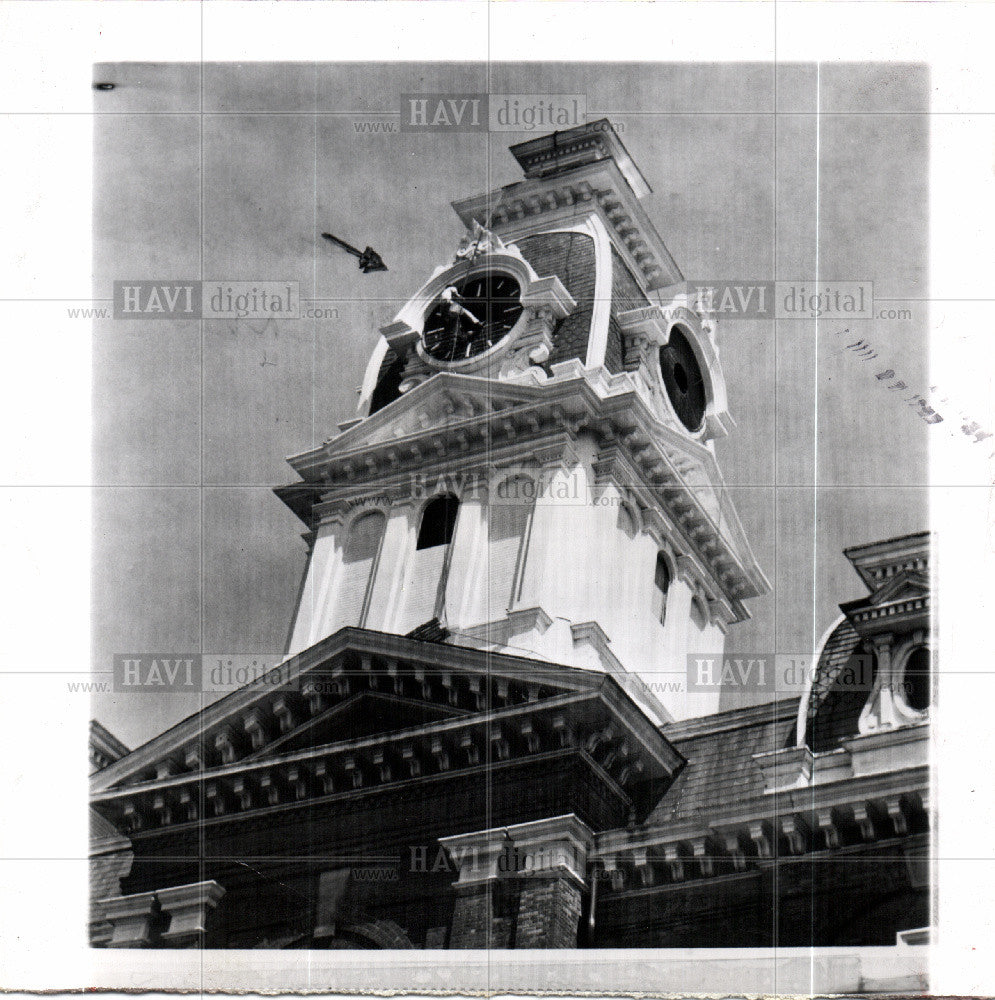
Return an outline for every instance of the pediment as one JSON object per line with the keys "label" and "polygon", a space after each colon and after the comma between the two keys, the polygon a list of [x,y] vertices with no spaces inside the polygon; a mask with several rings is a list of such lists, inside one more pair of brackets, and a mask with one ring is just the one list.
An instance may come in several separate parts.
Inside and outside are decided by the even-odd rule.
{"label": "pediment", "polygon": [[[322,457],[327,459],[414,437],[443,426],[449,426],[491,415],[501,409],[531,402],[540,396],[536,386],[510,384],[476,376],[439,373],[416,386],[389,406],[351,426],[325,443],[319,451]],[[314,458],[314,451],[298,458]],[[296,459],[291,459],[291,464],[300,471]]]}
{"label": "pediment", "polygon": [[91,777],[91,804],[112,826],[131,837],[165,835],[203,821],[239,823],[250,813],[306,808],[313,802],[352,798],[439,780],[462,780],[473,771],[484,777],[495,763],[536,768],[570,756],[602,777],[625,808],[649,809],[686,761],[614,678],[603,673],[482,650],[353,629],[344,629],[284,664],[284,688],[276,691],[265,686],[236,691]]}
{"label": "pediment", "polygon": [[873,605],[880,605],[912,598],[919,598],[929,593],[930,588],[929,579],[925,574],[915,571],[904,571],[895,575],[869,597],[869,603]]}
{"label": "pediment", "polygon": [[483,714],[489,709],[546,700],[597,688],[600,676],[583,670],[509,658],[519,665],[497,665],[492,653],[346,627],[278,666],[280,685],[265,681],[233,692],[92,776],[91,788],[95,791],[156,782],[304,750],[310,746],[344,742],[392,732],[406,731]]}
{"label": "pediment", "polygon": [[421,727],[444,720],[468,715],[469,711],[420,699],[400,696],[389,691],[363,690],[353,694],[267,744],[265,748],[247,756],[244,760],[258,760],[273,759],[283,755],[376,735],[392,733]]}

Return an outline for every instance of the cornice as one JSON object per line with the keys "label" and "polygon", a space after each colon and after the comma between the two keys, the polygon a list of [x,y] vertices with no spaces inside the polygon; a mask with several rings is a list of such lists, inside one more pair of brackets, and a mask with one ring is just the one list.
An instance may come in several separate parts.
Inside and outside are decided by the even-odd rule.
{"label": "cornice", "polygon": [[[527,688],[530,693],[522,702],[551,705],[553,697],[593,696],[625,723],[626,730],[664,770],[673,770],[682,759],[613,678],[598,671],[543,662],[505,653],[440,643],[422,642],[399,636],[346,627],[273,669],[282,685],[276,687],[267,679],[228,695],[91,777],[91,793],[100,796],[115,790],[128,791],[122,783],[145,775],[165,758],[190,761],[190,771],[180,775],[163,774],[158,778],[140,782],[147,789],[200,780],[212,773],[229,773],[216,767],[205,767],[204,753],[212,753],[218,733],[238,755],[221,766],[234,768],[259,766],[258,754],[250,761],[251,750],[237,750],[245,719],[261,705],[272,714],[273,704],[288,689],[305,691],[307,677],[313,673],[323,678],[343,675],[342,657],[347,653],[365,666],[357,675],[364,678],[381,671],[385,685],[421,683],[417,678],[429,672],[445,688],[445,675],[458,680],[468,699],[484,683]],[[184,750],[203,745],[203,751],[192,756]],[[538,697],[543,687],[559,694]],[[452,725],[462,725],[468,720],[459,718]]]}
{"label": "cornice", "polygon": [[530,222],[544,225],[551,221],[573,219],[582,214],[596,214],[608,229],[614,245],[633,272],[639,276],[647,291],[681,282],[683,275],[617,164],[609,160],[602,160],[553,176],[527,179],[496,191],[453,202],[453,207],[468,229],[476,221],[485,222],[494,232],[504,236],[513,232],[519,238],[525,235],[525,226]]}
{"label": "cornice", "polygon": [[[145,779],[146,768],[131,769],[140,781],[93,789],[92,806],[134,839],[211,820],[225,821],[278,808],[291,809],[320,800],[350,798],[391,788],[404,788],[428,779],[447,780],[468,770],[506,766],[568,753],[582,756],[603,784],[644,814],[686,761],[653,726],[615,680],[599,674],[597,682],[587,676],[579,689],[563,688],[537,663],[526,673],[495,677],[495,663],[511,658],[490,654],[490,672],[470,674],[461,662],[470,651],[450,646],[442,648],[456,660],[447,670],[428,671],[416,663],[365,659],[362,670],[342,671],[341,664],[325,666],[348,685],[344,691],[338,682],[326,689],[335,697],[349,697],[351,688],[421,690],[427,700],[475,699],[476,710],[430,722],[286,753],[239,753],[239,729],[264,733],[263,723],[274,706],[258,703],[236,714],[229,711],[210,731],[202,722],[200,732],[224,751],[221,764],[201,765],[177,774],[173,767]],[[555,676],[586,672],[557,667]],[[320,697],[311,710],[313,715],[322,710]]]}
{"label": "cornice", "polygon": [[370,488],[370,481],[384,484],[456,461],[464,468],[473,454],[485,450],[493,457],[497,451],[511,457],[564,431],[574,437],[582,430],[591,431],[608,443],[620,443],[638,475],[639,488],[655,493],[688,544],[716,580],[736,619],[750,617],[741,600],[767,592],[770,586],[757,563],[726,491],[716,460],[709,448],[661,423],[627,374],[615,375],[568,363],[554,366],[553,376],[541,386],[498,384],[486,379],[443,373],[416,387],[392,408],[380,412],[319,447],[289,460],[305,481],[327,483],[329,488]]}
{"label": "cornice", "polygon": [[612,873],[616,890],[657,885],[666,886],[747,871],[783,858],[865,849],[876,842],[911,836],[929,828],[929,770],[924,766],[875,775],[851,778],[837,783],[740,798],[732,809],[701,810],[696,817],[598,833],[592,858]]}

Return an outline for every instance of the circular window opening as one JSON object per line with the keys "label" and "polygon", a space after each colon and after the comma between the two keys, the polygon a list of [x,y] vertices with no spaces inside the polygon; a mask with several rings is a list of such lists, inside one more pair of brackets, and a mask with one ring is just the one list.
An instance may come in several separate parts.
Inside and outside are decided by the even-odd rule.
{"label": "circular window opening", "polygon": [[909,707],[916,711],[924,711],[929,708],[931,699],[931,656],[929,650],[924,647],[920,647],[913,651],[906,664],[903,679],[903,688],[905,699]]}
{"label": "circular window opening", "polygon": [[687,429],[693,433],[699,430],[704,418],[707,402],[704,376],[688,335],[677,326],[671,330],[668,344],[660,348],[659,359],[661,374],[668,398],[678,418]]}

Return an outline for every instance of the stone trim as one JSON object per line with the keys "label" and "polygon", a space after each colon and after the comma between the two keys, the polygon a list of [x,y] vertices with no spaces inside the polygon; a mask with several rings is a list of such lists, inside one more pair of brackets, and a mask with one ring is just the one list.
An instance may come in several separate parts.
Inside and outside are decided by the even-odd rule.
{"label": "stone trim", "polygon": [[[574,436],[584,428],[602,436],[604,442],[622,441],[640,477],[657,492],[691,549],[710,567],[737,619],[747,616],[741,599],[765,592],[770,586],[757,565],[726,492],[713,454],[704,446],[660,423],[627,374],[609,378],[577,365],[555,366],[554,374],[542,387],[500,382],[479,399],[460,376],[440,374],[416,389],[384,419],[379,413],[330,444],[290,460],[303,478],[319,480],[346,490],[360,473],[367,479],[383,475],[385,487],[398,483],[415,468],[425,470],[426,462],[465,467],[466,455],[448,452],[462,433],[470,444],[476,438],[481,452],[519,454],[524,443],[534,439],[540,426],[554,425]],[[386,421],[401,434],[379,442],[368,439]],[[453,419],[462,409],[470,411],[466,417]]]}
{"label": "stone trim", "polygon": [[[392,782],[431,780],[447,770],[487,766],[487,762],[558,754],[565,748],[584,747],[592,767],[627,800],[635,793],[640,808],[648,808],[642,788],[646,782],[667,783],[684,762],[675,749],[647,723],[618,680],[578,672],[579,688],[566,689],[555,682],[567,668],[550,669],[532,660],[528,671],[503,676],[494,669],[495,653],[484,654],[488,664],[482,674],[463,665],[434,669],[421,664],[361,655],[356,669],[346,671],[340,661],[321,675],[339,692],[330,696],[340,701],[366,688],[416,699],[420,698],[461,710],[457,714],[421,727],[352,740],[269,759],[261,747],[246,751],[248,740],[236,741],[235,713],[223,724],[215,741],[224,764],[96,793],[92,804],[131,834],[155,835],[158,830],[198,821],[198,791],[203,781],[208,820],[227,821],[254,811],[293,807],[316,798],[374,790]],[[276,708],[261,699],[244,712],[255,732],[266,732],[273,741],[285,738],[269,720]],[[327,708],[328,695],[316,691],[297,705],[317,716]],[[478,651],[442,646],[462,660]],[[286,707],[286,693],[271,694]]]}
{"label": "stone trim", "polygon": [[211,914],[225,894],[225,889],[217,881],[210,880],[142,893],[108,898],[97,902],[103,917],[113,927],[107,948],[190,947],[202,944]]}
{"label": "stone trim", "polygon": [[557,817],[486,830],[440,838],[439,842],[456,862],[460,875],[454,885],[464,887],[494,880],[498,878],[566,874],[584,888],[587,884],[587,861],[594,844],[594,832],[574,814],[570,813]]}
{"label": "stone trim", "polygon": [[227,891],[214,880],[161,889],[155,893],[162,911],[170,917],[170,923],[162,935],[163,942],[174,947],[188,947],[201,943],[211,914]]}
{"label": "stone trim", "polygon": [[576,221],[578,214],[593,215],[599,219],[611,235],[612,242],[632,271],[649,290],[683,280],[680,270],[617,164],[608,159],[575,168],[567,175],[528,179],[517,185],[513,191],[504,193],[496,207],[494,194],[482,194],[456,202],[453,207],[466,226],[490,211],[490,226],[506,240],[520,236],[527,223]]}
{"label": "stone trim", "polygon": [[97,905],[104,919],[112,925],[111,937],[107,946],[117,948],[139,948],[150,947],[155,935],[154,922],[158,914],[156,894],[151,892],[126,896],[112,897],[97,901]]}
{"label": "stone trim", "polygon": [[818,789],[774,803],[756,803],[754,814],[737,817],[710,817],[705,820],[631,830],[608,831],[596,835],[596,846],[590,857],[592,863],[602,863],[615,891],[722,876],[730,871],[743,872],[786,856],[801,856],[900,837],[922,835],[929,830],[928,790],[925,784],[889,781],[878,788],[852,779],[827,796]]}

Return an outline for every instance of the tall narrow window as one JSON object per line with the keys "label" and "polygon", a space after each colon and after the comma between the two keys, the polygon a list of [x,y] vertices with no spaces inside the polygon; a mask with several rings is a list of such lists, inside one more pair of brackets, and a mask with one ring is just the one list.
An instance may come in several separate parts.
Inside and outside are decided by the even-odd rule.
{"label": "tall narrow window", "polygon": [[361,515],[352,523],[343,553],[343,569],[335,607],[332,612],[333,630],[348,625],[362,626],[365,622],[377,559],[386,526],[386,516],[380,511],[372,511]]}
{"label": "tall narrow window", "polygon": [[459,505],[458,499],[452,493],[432,499],[426,506],[422,516],[416,547],[419,550],[448,545],[453,536]]}
{"label": "tall narrow window", "polygon": [[658,553],[655,567],[653,601],[652,609],[654,617],[662,624],[666,624],[667,596],[670,585],[670,573],[663,553]]}
{"label": "tall narrow window", "polygon": [[442,608],[449,560],[450,544],[454,536],[459,508],[459,499],[450,493],[432,499],[424,508],[417,537],[411,588],[406,604],[405,630],[421,625],[440,614]]}
{"label": "tall narrow window", "polygon": [[520,580],[526,553],[528,528],[535,501],[535,483],[529,477],[515,477],[502,482],[490,499],[488,510],[488,561],[487,568],[488,594],[487,619],[492,621],[504,617],[514,599],[517,585]]}
{"label": "tall narrow window", "polygon": [[929,650],[924,647],[918,647],[911,654],[905,666],[903,678],[903,690],[906,702],[913,710],[921,712],[930,707],[932,678],[931,673],[931,658]]}

